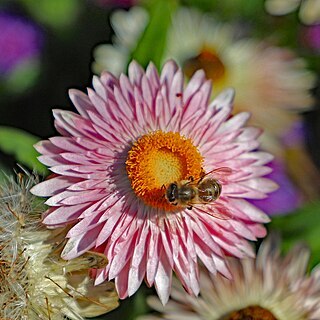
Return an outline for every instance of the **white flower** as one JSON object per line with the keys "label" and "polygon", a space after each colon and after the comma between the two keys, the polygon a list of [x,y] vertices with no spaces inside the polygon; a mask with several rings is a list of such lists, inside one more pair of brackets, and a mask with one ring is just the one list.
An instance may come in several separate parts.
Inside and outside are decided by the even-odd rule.
{"label": "white flower", "polygon": [[252,258],[239,260],[232,258],[230,270],[234,280],[229,280],[220,275],[211,276],[203,269],[200,275],[200,290],[201,294],[199,298],[193,297],[187,294],[178,282],[174,282],[174,289],[171,295],[172,298],[165,307],[154,297],[150,297],[149,304],[156,310],[162,313],[161,317],[153,316],[144,316],[138,320],[162,319],[179,320],[232,320],[241,319],[264,320],[313,320],[320,319],[320,264],[315,268],[309,277],[306,273],[310,251],[305,247],[299,244],[284,257],[280,256],[279,242],[274,238],[268,238],[262,245],[256,258]]}
{"label": "white flower", "polygon": [[218,23],[211,17],[193,9],[181,8],[176,13],[172,21],[172,27],[168,34],[168,41],[166,50],[165,59],[174,58],[183,68],[186,75],[190,77],[197,69],[204,69],[207,77],[213,81],[214,94],[218,94],[226,87],[233,87],[237,93],[234,103],[235,111],[250,111],[252,115],[251,124],[264,128],[266,132],[262,147],[274,153],[280,153],[279,139],[291,126],[297,118],[298,113],[311,108],[314,101],[309,90],[315,86],[315,75],[307,69],[305,61],[288,49],[271,46],[253,39],[235,39],[236,30],[229,25]]}
{"label": "white flower", "polygon": [[[262,147],[267,150],[277,155],[283,156],[283,147],[279,140],[298,118],[298,113],[310,109],[314,102],[310,90],[315,86],[316,76],[307,69],[305,61],[286,48],[281,48],[253,39],[236,39],[237,30],[231,25],[219,23],[210,16],[193,9],[181,8],[176,11],[172,19],[172,25],[169,29],[163,60],[172,59],[176,60],[183,69],[186,76],[190,78],[197,69],[202,69],[206,72],[206,76],[213,81],[213,93],[217,96],[225,87],[234,87],[237,93],[234,103],[235,112],[250,111],[252,115],[251,124],[264,128],[266,133],[263,138]],[[105,68],[118,75],[125,70],[132,52],[145,28],[148,17],[146,12],[141,8],[132,8],[129,12],[120,11],[118,16],[112,16],[112,24],[115,30],[114,45],[104,45],[98,46],[94,53],[95,61],[93,71],[99,73]],[[127,36],[130,41],[123,39]]]}
{"label": "white flower", "polygon": [[95,60],[92,65],[92,69],[94,73],[99,74],[104,70],[107,70],[117,76],[124,71],[130,58],[130,54],[135,48],[142,33],[148,22],[148,14],[142,7],[134,6],[129,11],[121,10],[116,11],[111,17],[111,24],[114,30],[115,34],[113,38],[113,44],[102,44],[97,46],[94,50],[93,55]]}
{"label": "white flower", "polygon": [[302,22],[306,24],[315,24],[320,22],[320,0],[266,0],[265,7],[268,12],[273,15],[279,16],[288,14],[295,10],[300,6],[299,13],[299,17]]}

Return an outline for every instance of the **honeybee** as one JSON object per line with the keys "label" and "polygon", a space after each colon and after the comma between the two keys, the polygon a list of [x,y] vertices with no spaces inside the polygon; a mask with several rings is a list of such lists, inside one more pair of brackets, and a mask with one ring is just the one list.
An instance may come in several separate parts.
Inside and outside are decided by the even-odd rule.
{"label": "honeybee", "polygon": [[165,196],[168,202],[173,205],[184,208],[191,209],[198,204],[209,204],[214,202],[221,196],[222,186],[219,178],[231,173],[231,168],[222,167],[211,171],[204,175],[196,182],[192,176],[187,180],[176,181],[170,184],[166,189]]}

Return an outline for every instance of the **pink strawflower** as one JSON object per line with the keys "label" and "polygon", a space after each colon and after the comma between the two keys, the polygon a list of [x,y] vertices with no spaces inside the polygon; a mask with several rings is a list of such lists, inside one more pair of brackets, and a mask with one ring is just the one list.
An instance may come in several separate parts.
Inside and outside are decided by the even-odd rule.
{"label": "pink strawflower", "polygon": [[[70,97],[80,114],[59,110],[54,111],[56,128],[63,137],[53,137],[36,145],[36,149],[43,155],[39,158],[56,176],[37,185],[32,191],[39,196],[50,197],[46,203],[51,207],[43,217],[43,221],[49,228],[74,224],[67,235],[69,239],[62,254],[64,259],[72,259],[89,250],[103,252],[109,260],[108,266],[96,273],[96,285],[108,279],[114,279],[120,299],[134,294],[144,279],[149,286],[155,286],[162,303],[167,303],[171,288],[172,270],[176,274],[189,294],[199,294],[198,257],[212,274],[218,272],[231,279],[225,256],[254,257],[254,252],[248,241],[265,236],[266,230],[261,224],[270,220],[263,212],[247,202],[244,198],[253,199],[265,198],[275,187],[275,183],[261,176],[270,172],[270,168],[265,166],[273,157],[267,153],[256,151],[261,130],[251,127],[244,127],[250,115],[244,112],[232,117],[233,90],[226,90],[210,103],[211,82],[206,79],[202,70],[196,72],[184,90],[184,78],[182,72],[173,61],[167,61],[159,76],[152,62],[145,71],[134,61],[129,66],[129,76],[122,75],[117,79],[107,72],[93,79],[94,90],[88,88],[88,95],[76,90],[70,90]],[[187,180],[193,185],[199,181],[204,173],[218,179],[223,191],[218,199],[208,204],[194,204],[191,209],[179,204],[175,207],[164,197],[171,183]]]}

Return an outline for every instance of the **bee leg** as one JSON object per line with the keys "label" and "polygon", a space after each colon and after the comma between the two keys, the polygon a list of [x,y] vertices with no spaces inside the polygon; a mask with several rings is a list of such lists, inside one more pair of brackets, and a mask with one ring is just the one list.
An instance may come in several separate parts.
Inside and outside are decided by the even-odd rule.
{"label": "bee leg", "polygon": [[192,210],[193,206],[191,205],[187,207],[188,210]]}
{"label": "bee leg", "polygon": [[161,186],[161,190],[167,189],[166,188],[164,184]]}
{"label": "bee leg", "polygon": [[202,173],[199,180],[198,179],[198,184],[203,180],[206,175],[204,171],[202,169]]}
{"label": "bee leg", "polygon": [[194,181],[194,177],[193,176],[189,176],[188,178],[188,182],[184,185],[187,185]]}

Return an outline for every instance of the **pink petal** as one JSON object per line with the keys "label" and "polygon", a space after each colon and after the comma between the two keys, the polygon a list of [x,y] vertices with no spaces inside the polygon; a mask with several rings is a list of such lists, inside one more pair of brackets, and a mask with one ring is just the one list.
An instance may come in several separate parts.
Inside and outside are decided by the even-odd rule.
{"label": "pink petal", "polygon": [[129,65],[128,68],[128,72],[129,78],[131,83],[137,86],[140,86],[141,82],[141,79],[144,73],[144,71],[141,67],[136,61],[132,61]]}
{"label": "pink petal", "polygon": [[53,207],[48,210],[49,211],[45,213],[45,216],[43,220],[43,223],[49,226],[53,226],[58,225],[76,220],[80,216],[83,211],[87,206],[87,204],[81,204],[79,205],[72,206],[58,207]]}
{"label": "pink petal", "polygon": [[34,145],[35,149],[40,153],[44,155],[54,155],[58,154],[63,151],[63,150],[56,146],[50,141],[48,140],[43,140],[45,141],[41,141]]}
{"label": "pink petal", "polygon": [[102,99],[106,100],[107,96],[106,91],[102,82],[98,77],[94,75],[93,78],[93,85],[94,89],[97,93]]}
{"label": "pink petal", "polygon": [[132,296],[139,288],[144,278],[146,271],[146,254],[144,254],[143,259],[143,261],[136,267],[131,266],[128,276],[128,296]]}
{"label": "pink petal", "polygon": [[243,199],[235,198],[229,198],[228,201],[235,209],[243,213],[244,213],[248,220],[254,221],[262,223],[266,223],[270,221],[270,219],[266,214],[256,207],[251,204],[247,201]]}
{"label": "pink petal", "polygon": [[121,272],[115,279],[115,283],[116,289],[118,293],[120,299],[125,299],[128,295],[128,279],[130,267],[130,262],[128,262],[128,264],[123,268]]}
{"label": "pink petal", "polygon": [[151,84],[152,95],[154,96],[156,88],[158,88],[160,85],[160,80],[159,75],[155,66],[152,62],[150,62],[146,70],[146,74]]}
{"label": "pink petal", "polygon": [[30,192],[38,196],[43,197],[52,196],[62,191],[70,186],[70,185],[79,181],[79,179],[75,178],[59,176],[59,177],[52,178],[42,182],[35,186],[30,190]]}
{"label": "pink petal", "polygon": [[65,246],[61,255],[62,258],[68,260],[75,258],[79,256],[85,252],[93,248],[95,245],[97,235],[102,227],[102,225],[101,224],[83,234],[77,237],[71,238],[68,241]]}
{"label": "pink petal", "polygon": [[173,78],[178,69],[178,67],[176,63],[172,60],[170,60],[166,62],[162,68],[161,74],[160,77],[160,81],[161,83],[165,83],[169,86],[170,86],[173,80]]}
{"label": "pink petal", "polygon": [[203,70],[197,70],[190,80],[186,87],[184,91],[184,103],[187,103],[194,94],[197,93],[202,84],[205,82],[205,74]]}
{"label": "pink petal", "polygon": [[172,274],[172,269],[163,250],[162,250],[159,257],[159,262],[155,278],[155,287],[157,291],[159,297],[163,305],[165,305],[168,301],[171,290]]}
{"label": "pink petal", "polygon": [[154,282],[159,261],[159,233],[158,228],[154,227],[151,226],[151,233],[148,253],[147,260],[146,279],[149,286],[152,286]]}
{"label": "pink petal", "polygon": [[75,89],[70,89],[69,92],[69,96],[74,105],[78,111],[82,116],[87,118],[87,111],[90,110],[94,110],[95,107],[94,106],[90,101],[87,95],[80,91]]}

